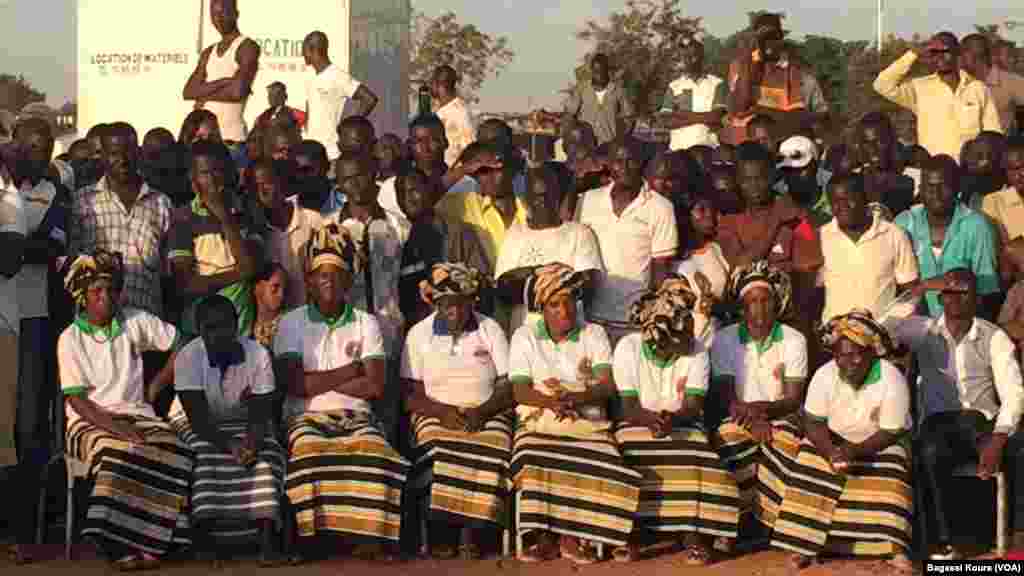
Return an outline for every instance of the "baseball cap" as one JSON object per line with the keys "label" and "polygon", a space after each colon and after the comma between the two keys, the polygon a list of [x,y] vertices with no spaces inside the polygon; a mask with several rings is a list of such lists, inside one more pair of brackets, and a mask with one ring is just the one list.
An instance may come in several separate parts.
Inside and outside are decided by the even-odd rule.
{"label": "baseball cap", "polygon": [[793,136],[784,141],[780,147],[779,153],[781,160],[778,165],[778,168],[804,168],[813,160],[818,160],[818,155],[817,146],[809,138],[802,136]]}

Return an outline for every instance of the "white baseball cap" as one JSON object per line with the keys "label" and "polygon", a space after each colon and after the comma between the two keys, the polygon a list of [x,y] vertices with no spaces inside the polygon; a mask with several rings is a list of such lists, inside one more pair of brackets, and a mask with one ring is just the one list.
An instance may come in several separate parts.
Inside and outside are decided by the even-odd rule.
{"label": "white baseball cap", "polygon": [[818,160],[818,152],[817,147],[811,139],[803,136],[792,136],[783,142],[780,147],[779,152],[781,160],[777,166],[779,168],[804,168],[813,160]]}

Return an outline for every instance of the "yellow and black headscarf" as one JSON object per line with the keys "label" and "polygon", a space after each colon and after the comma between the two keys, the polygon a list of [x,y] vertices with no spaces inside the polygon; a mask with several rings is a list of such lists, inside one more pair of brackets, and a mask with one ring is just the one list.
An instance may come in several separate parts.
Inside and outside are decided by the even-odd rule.
{"label": "yellow and black headscarf", "polygon": [[346,229],[334,223],[330,223],[317,230],[304,247],[306,272],[311,273],[321,266],[327,264],[334,265],[353,275],[361,270],[361,262],[354,242]]}
{"label": "yellow and black headscarf", "polygon": [[689,281],[683,276],[671,275],[665,279],[657,290],[648,291],[632,304],[630,311],[630,322],[641,329],[643,341],[650,344],[656,349],[664,349],[693,338],[692,323],[687,321],[691,318],[698,298]]}
{"label": "yellow and black headscarf", "polygon": [[585,282],[585,277],[583,273],[577,272],[571,267],[561,263],[551,263],[540,267],[527,280],[524,287],[524,300],[529,311],[537,313],[542,311],[546,302],[556,295],[564,291],[569,292],[575,300],[581,298]]}
{"label": "yellow and black headscarf", "polygon": [[77,306],[81,307],[85,305],[86,293],[92,283],[102,279],[109,279],[116,290],[120,290],[123,285],[123,259],[121,253],[98,250],[92,254],[83,254],[76,257],[69,267],[65,277],[64,286]]}
{"label": "yellow and black headscarf", "polygon": [[747,266],[738,268],[731,275],[728,288],[729,296],[737,306],[742,306],[743,296],[750,290],[757,287],[767,288],[774,296],[776,303],[776,316],[780,321],[789,314],[792,300],[792,286],[790,277],[787,273],[770,264],[768,261],[762,260]]}
{"label": "yellow and black headscarf", "polygon": [[824,349],[831,354],[841,340],[846,339],[861,347],[871,349],[878,358],[891,358],[901,356],[905,351],[891,336],[885,327],[875,321],[870,311],[862,309],[855,309],[847,314],[838,316],[827,322],[820,330],[820,337]]}
{"label": "yellow and black headscarf", "polygon": [[453,262],[435,263],[432,268],[430,277],[419,283],[420,295],[427,304],[434,305],[438,299],[448,296],[460,296],[472,299],[476,299],[479,295],[480,290],[486,286],[487,279],[475,268],[463,263]]}

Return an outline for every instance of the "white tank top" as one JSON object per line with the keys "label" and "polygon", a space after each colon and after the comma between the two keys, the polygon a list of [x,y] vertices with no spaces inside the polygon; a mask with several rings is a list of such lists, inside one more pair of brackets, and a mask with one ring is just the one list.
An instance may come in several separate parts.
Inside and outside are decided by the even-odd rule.
{"label": "white tank top", "polygon": [[[247,96],[240,102],[206,102],[205,108],[217,116],[222,138],[226,141],[244,142],[246,138],[246,126],[243,118]],[[206,80],[210,82],[234,76],[239,68],[236,58],[236,54],[239,47],[247,38],[240,34],[232,43],[223,55],[218,55],[216,43],[212,48],[206,66]]]}

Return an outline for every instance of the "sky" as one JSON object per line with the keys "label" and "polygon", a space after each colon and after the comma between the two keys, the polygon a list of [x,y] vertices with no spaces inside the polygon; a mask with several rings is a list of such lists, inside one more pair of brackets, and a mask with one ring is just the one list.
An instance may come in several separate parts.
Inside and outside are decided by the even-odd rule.
{"label": "sky", "polygon": [[[554,107],[560,101],[557,92],[571,81],[573,70],[590,47],[576,40],[574,35],[587,19],[602,20],[625,5],[625,0],[522,0],[506,3],[493,0],[413,0],[414,8],[432,17],[453,10],[462,22],[473,23],[484,32],[506,36],[517,57],[498,79],[488,80],[481,92],[481,111],[525,111],[539,106]],[[47,102],[57,106],[76,96],[76,4],[90,0],[0,0],[0,34],[5,48],[0,54],[0,72],[22,74],[35,86],[47,94]],[[735,0],[728,2],[683,2],[694,7],[687,15],[702,17],[708,33],[724,37],[747,25],[747,11],[765,9],[787,13],[786,27],[799,36],[810,33],[833,36],[845,40],[872,39],[876,36],[876,0],[822,2],[818,0]],[[948,29],[960,35],[971,31],[973,23],[994,23],[1017,19],[1024,22],[1024,9],[1004,0],[886,0],[885,30],[902,36]],[[1024,44],[1024,26],[1009,32],[1009,38]],[[152,2],[168,0],[121,0],[141,2]],[[241,25],[244,32],[244,4]]]}

